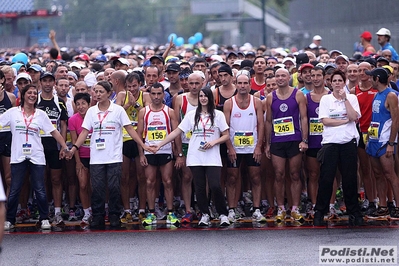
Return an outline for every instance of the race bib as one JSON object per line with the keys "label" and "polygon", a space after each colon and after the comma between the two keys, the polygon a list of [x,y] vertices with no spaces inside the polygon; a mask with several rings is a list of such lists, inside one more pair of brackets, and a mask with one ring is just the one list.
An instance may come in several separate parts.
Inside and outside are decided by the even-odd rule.
{"label": "race bib", "polygon": [[371,122],[370,125],[369,130],[368,128],[369,139],[379,139],[379,129],[380,123],[376,122]]}
{"label": "race bib", "polygon": [[239,148],[253,146],[254,144],[254,139],[253,132],[235,132],[234,139],[234,146]]}
{"label": "race bib", "polygon": [[72,143],[71,135],[70,132],[67,132],[66,138],[66,142],[68,143]]}
{"label": "race bib", "polygon": [[295,133],[294,129],[293,118],[291,117],[287,117],[283,118],[273,119],[273,127],[275,135],[276,136],[281,136],[292,135]]}
{"label": "race bib", "polygon": [[[40,136],[43,137],[47,137],[51,136],[51,134],[47,134],[42,130],[40,130]],[[52,119],[50,120],[54,128],[57,129],[57,121],[58,120]]]}
{"label": "race bib", "polygon": [[103,139],[100,138],[95,140],[96,142],[96,148],[97,150],[101,150],[105,149],[105,139]]}
{"label": "race bib", "polygon": [[322,135],[324,127],[320,120],[317,118],[310,118],[309,122],[310,126],[310,135]]}
{"label": "race bib", "polygon": [[0,126],[0,132],[10,132],[10,126],[6,126],[4,127]]}
{"label": "race bib", "polygon": [[158,127],[148,127],[148,133],[147,131],[148,140],[151,141],[161,141],[165,139],[167,134],[166,130],[166,126],[160,126]]}

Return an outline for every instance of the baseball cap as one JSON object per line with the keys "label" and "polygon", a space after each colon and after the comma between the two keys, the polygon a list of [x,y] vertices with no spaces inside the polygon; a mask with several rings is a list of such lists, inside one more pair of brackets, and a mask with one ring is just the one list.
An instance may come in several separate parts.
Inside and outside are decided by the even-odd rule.
{"label": "baseball cap", "polygon": [[322,40],[322,37],[319,35],[315,35],[313,38],[313,40],[318,40],[316,41]]}
{"label": "baseball cap", "polygon": [[107,61],[107,57],[103,54],[96,56],[95,60],[93,61],[100,62],[98,61],[102,62],[106,62]]}
{"label": "baseball cap", "polygon": [[166,69],[166,72],[170,71],[175,72],[179,72],[181,71],[180,66],[176,63],[172,63],[168,65]]}
{"label": "baseball cap", "polygon": [[235,60],[233,64],[234,67],[234,65],[241,66],[241,62],[244,60]]}
{"label": "baseball cap", "polygon": [[284,64],[289,61],[290,62],[295,65],[296,63],[294,59],[290,57],[287,57],[283,59],[282,63]]}
{"label": "baseball cap", "polygon": [[188,76],[193,72],[188,68],[184,68],[179,74],[179,78],[182,79],[190,77]]}
{"label": "baseball cap", "polygon": [[255,52],[251,51],[250,51],[246,53],[245,56],[245,57],[250,56],[256,56]]}
{"label": "baseball cap", "polygon": [[386,28],[381,28],[377,33],[376,31],[376,35],[384,35],[391,36],[391,34],[390,30],[389,30]]}
{"label": "baseball cap", "polygon": [[384,57],[380,56],[379,58],[378,56],[377,62],[386,62],[389,66],[389,60]]}
{"label": "baseball cap", "polygon": [[332,50],[329,52],[330,58],[333,53],[338,53],[340,55],[344,54],[340,51],[338,50]]}
{"label": "baseball cap", "polygon": [[42,72],[42,67],[40,65],[36,64],[32,64],[28,69],[29,71],[31,69],[37,72]]}
{"label": "baseball cap", "polygon": [[335,58],[335,62],[337,62],[337,60],[341,58],[345,60],[347,62],[349,62],[349,58],[345,55],[342,54],[340,55]]}
{"label": "baseball cap", "polygon": [[46,77],[52,77],[55,81],[55,79],[54,75],[50,72],[47,71],[45,72],[41,75],[40,80],[44,79]]}
{"label": "baseball cap", "polygon": [[367,57],[369,58],[365,58],[364,61],[365,62],[367,62],[373,66],[376,67],[376,59],[372,57]]}
{"label": "baseball cap", "polygon": [[307,54],[305,53],[300,53],[296,55],[296,64],[299,65],[306,63],[309,63],[309,58]]}
{"label": "baseball cap", "polygon": [[16,78],[16,82],[17,81],[20,79],[25,79],[31,82],[32,82],[31,76],[27,73],[25,72],[21,72],[23,73],[19,73]]}
{"label": "baseball cap", "polygon": [[124,58],[118,58],[114,60],[113,61],[114,66],[118,61],[121,63],[121,64],[129,66],[130,64],[128,60]]}
{"label": "baseball cap", "polygon": [[119,54],[121,55],[125,55],[125,56],[129,54],[127,51],[123,50],[121,50]]}
{"label": "baseball cap", "polygon": [[77,75],[72,71],[68,71],[68,76],[69,76],[73,77],[77,82],[78,78]]}
{"label": "baseball cap", "polygon": [[299,68],[300,73],[302,70],[306,68],[311,68],[312,69],[315,67],[313,65],[309,63],[304,63],[306,64],[302,64]]}
{"label": "baseball cap", "polygon": [[388,79],[388,74],[387,70],[381,67],[379,67],[369,71],[365,71],[366,74],[375,77],[379,77],[381,83],[386,83]]}
{"label": "baseball cap", "polygon": [[328,63],[324,66],[324,70],[327,71],[327,69],[332,68],[336,69],[338,67],[333,63]]}
{"label": "baseball cap", "polygon": [[89,56],[87,54],[83,53],[84,54],[81,54],[75,57],[75,60],[81,60],[89,62],[90,60]]}
{"label": "baseball cap", "polygon": [[393,69],[392,67],[388,65],[381,66],[383,67],[383,68],[389,71],[389,74],[392,74],[394,70]]}
{"label": "baseball cap", "polygon": [[81,64],[77,62],[72,62],[72,64],[71,62],[69,66],[72,68],[75,67],[79,69],[82,69],[84,66]]}
{"label": "baseball cap", "polygon": [[233,55],[237,57],[238,57],[238,54],[236,52],[232,51],[228,53],[227,52],[226,58],[228,58]]}
{"label": "baseball cap", "polygon": [[253,66],[253,61],[251,60],[242,60],[241,64],[240,65],[240,69],[244,69],[242,68],[247,67],[252,68]]}
{"label": "baseball cap", "polygon": [[162,56],[158,55],[155,55],[151,57],[149,61],[151,62],[155,59],[157,59],[161,61],[163,64],[164,62],[164,58]]}
{"label": "baseball cap", "polygon": [[370,41],[372,39],[372,35],[369,31],[365,31],[359,36],[361,37],[368,41]]}

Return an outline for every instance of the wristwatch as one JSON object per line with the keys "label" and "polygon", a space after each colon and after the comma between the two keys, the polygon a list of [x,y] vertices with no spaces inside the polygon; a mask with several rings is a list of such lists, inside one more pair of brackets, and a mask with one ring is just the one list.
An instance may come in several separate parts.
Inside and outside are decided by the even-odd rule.
{"label": "wristwatch", "polygon": [[308,144],[308,139],[302,139],[302,143],[303,142],[306,144]]}
{"label": "wristwatch", "polygon": [[389,146],[393,146],[397,143],[393,142],[389,142],[388,140],[388,144]]}
{"label": "wristwatch", "polygon": [[179,152],[178,157],[183,157],[183,155],[184,154],[180,153]]}

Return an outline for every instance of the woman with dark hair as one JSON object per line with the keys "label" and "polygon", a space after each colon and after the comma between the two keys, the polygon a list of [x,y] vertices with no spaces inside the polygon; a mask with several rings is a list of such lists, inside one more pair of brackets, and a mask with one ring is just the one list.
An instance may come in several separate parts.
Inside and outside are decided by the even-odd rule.
{"label": "woman with dark hair", "polygon": [[24,87],[21,91],[21,101],[19,107],[13,107],[0,116],[0,127],[10,126],[12,136],[11,171],[11,186],[7,204],[8,207],[6,221],[4,227],[5,230],[12,230],[16,221],[16,214],[19,201],[19,195],[23,184],[27,169],[30,168],[30,180],[36,196],[40,215],[39,221],[42,229],[51,229],[48,218],[48,204],[46,195],[44,178],[45,164],[46,164],[43,146],[41,142],[40,131],[42,130],[46,133],[51,135],[61,146],[60,156],[62,159],[68,149],[63,138],[60,133],[56,130],[45,112],[36,108],[38,97],[38,91],[36,86],[30,84]]}
{"label": "woman with dark hair", "polygon": [[109,197],[109,217],[111,226],[115,227],[120,225],[120,214],[122,210],[120,188],[123,138],[122,137],[122,128],[125,128],[134,141],[144,149],[151,151],[151,149],[143,143],[142,139],[135,131],[124,109],[120,106],[110,101],[109,98],[113,91],[111,85],[108,81],[99,81],[94,87],[94,94],[97,100],[97,104],[89,108],[82,123],[82,131],[71,149],[67,157],[71,158],[74,152],[80,148],[84,143],[90,131],[93,130],[90,140],[90,172],[92,188],[91,202],[93,219],[90,225],[93,228],[103,229],[105,225],[105,210],[106,188],[108,185]]}
{"label": "woman with dark hair", "polygon": [[222,163],[219,150],[219,145],[227,141],[229,137],[229,128],[226,122],[223,112],[215,109],[213,94],[209,88],[205,87],[200,92],[198,96],[199,104],[197,108],[187,113],[182,121],[177,128],[166,137],[156,148],[157,150],[183,133],[192,132],[188,148],[186,164],[192,171],[195,188],[198,206],[202,214],[201,220],[199,222],[200,227],[209,225],[210,221],[207,192],[206,193],[207,179],[214,198],[217,212],[220,214],[220,226],[228,226],[230,223],[227,217],[227,210],[224,195],[221,188],[220,181]]}
{"label": "woman with dark hair", "polygon": [[324,127],[322,135],[322,147],[317,154],[317,158],[320,163],[320,173],[319,184],[315,208],[314,225],[319,226],[324,224],[324,215],[328,212],[330,199],[332,194],[334,178],[338,166],[342,176],[342,184],[346,208],[349,215],[349,221],[350,225],[361,225],[363,221],[358,202],[357,189],[357,145],[359,138],[359,134],[356,128],[356,122],[361,116],[359,105],[357,98],[354,94],[347,94],[345,91],[346,78],[344,73],[339,70],[335,70],[331,75],[332,93],[323,96],[320,101],[319,110],[319,117]]}
{"label": "woman with dark hair", "polygon": [[[79,184],[79,195],[82,205],[84,212],[84,216],[82,219],[82,225],[88,225],[91,219],[90,206],[90,199],[89,195],[91,194],[89,175],[90,147],[90,136],[89,134],[85,141],[79,150],[79,152],[75,154],[76,166],[76,174],[78,178]],[[82,124],[85,116],[90,106],[90,95],[87,93],[77,93],[74,98],[74,102],[76,107],[77,113],[70,117],[68,121],[68,127],[71,135],[72,143],[76,143],[78,137],[82,131]]]}

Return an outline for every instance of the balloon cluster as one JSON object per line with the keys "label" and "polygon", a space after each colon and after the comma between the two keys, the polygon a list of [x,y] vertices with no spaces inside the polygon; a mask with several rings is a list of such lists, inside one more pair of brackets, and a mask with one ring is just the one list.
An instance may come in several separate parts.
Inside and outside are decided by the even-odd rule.
{"label": "balloon cluster", "polygon": [[[185,41],[183,37],[178,37],[177,34],[173,33],[171,33],[168,37],[168,41],[170,42],[173,37],[173,41],[176,46],[183,46],[185,42]],[[192,36],[188,38],[188,43],[192,45],[194,45],[197,43],[202,41],[203,37],[202,33],[201,32],[197,32]]]}

